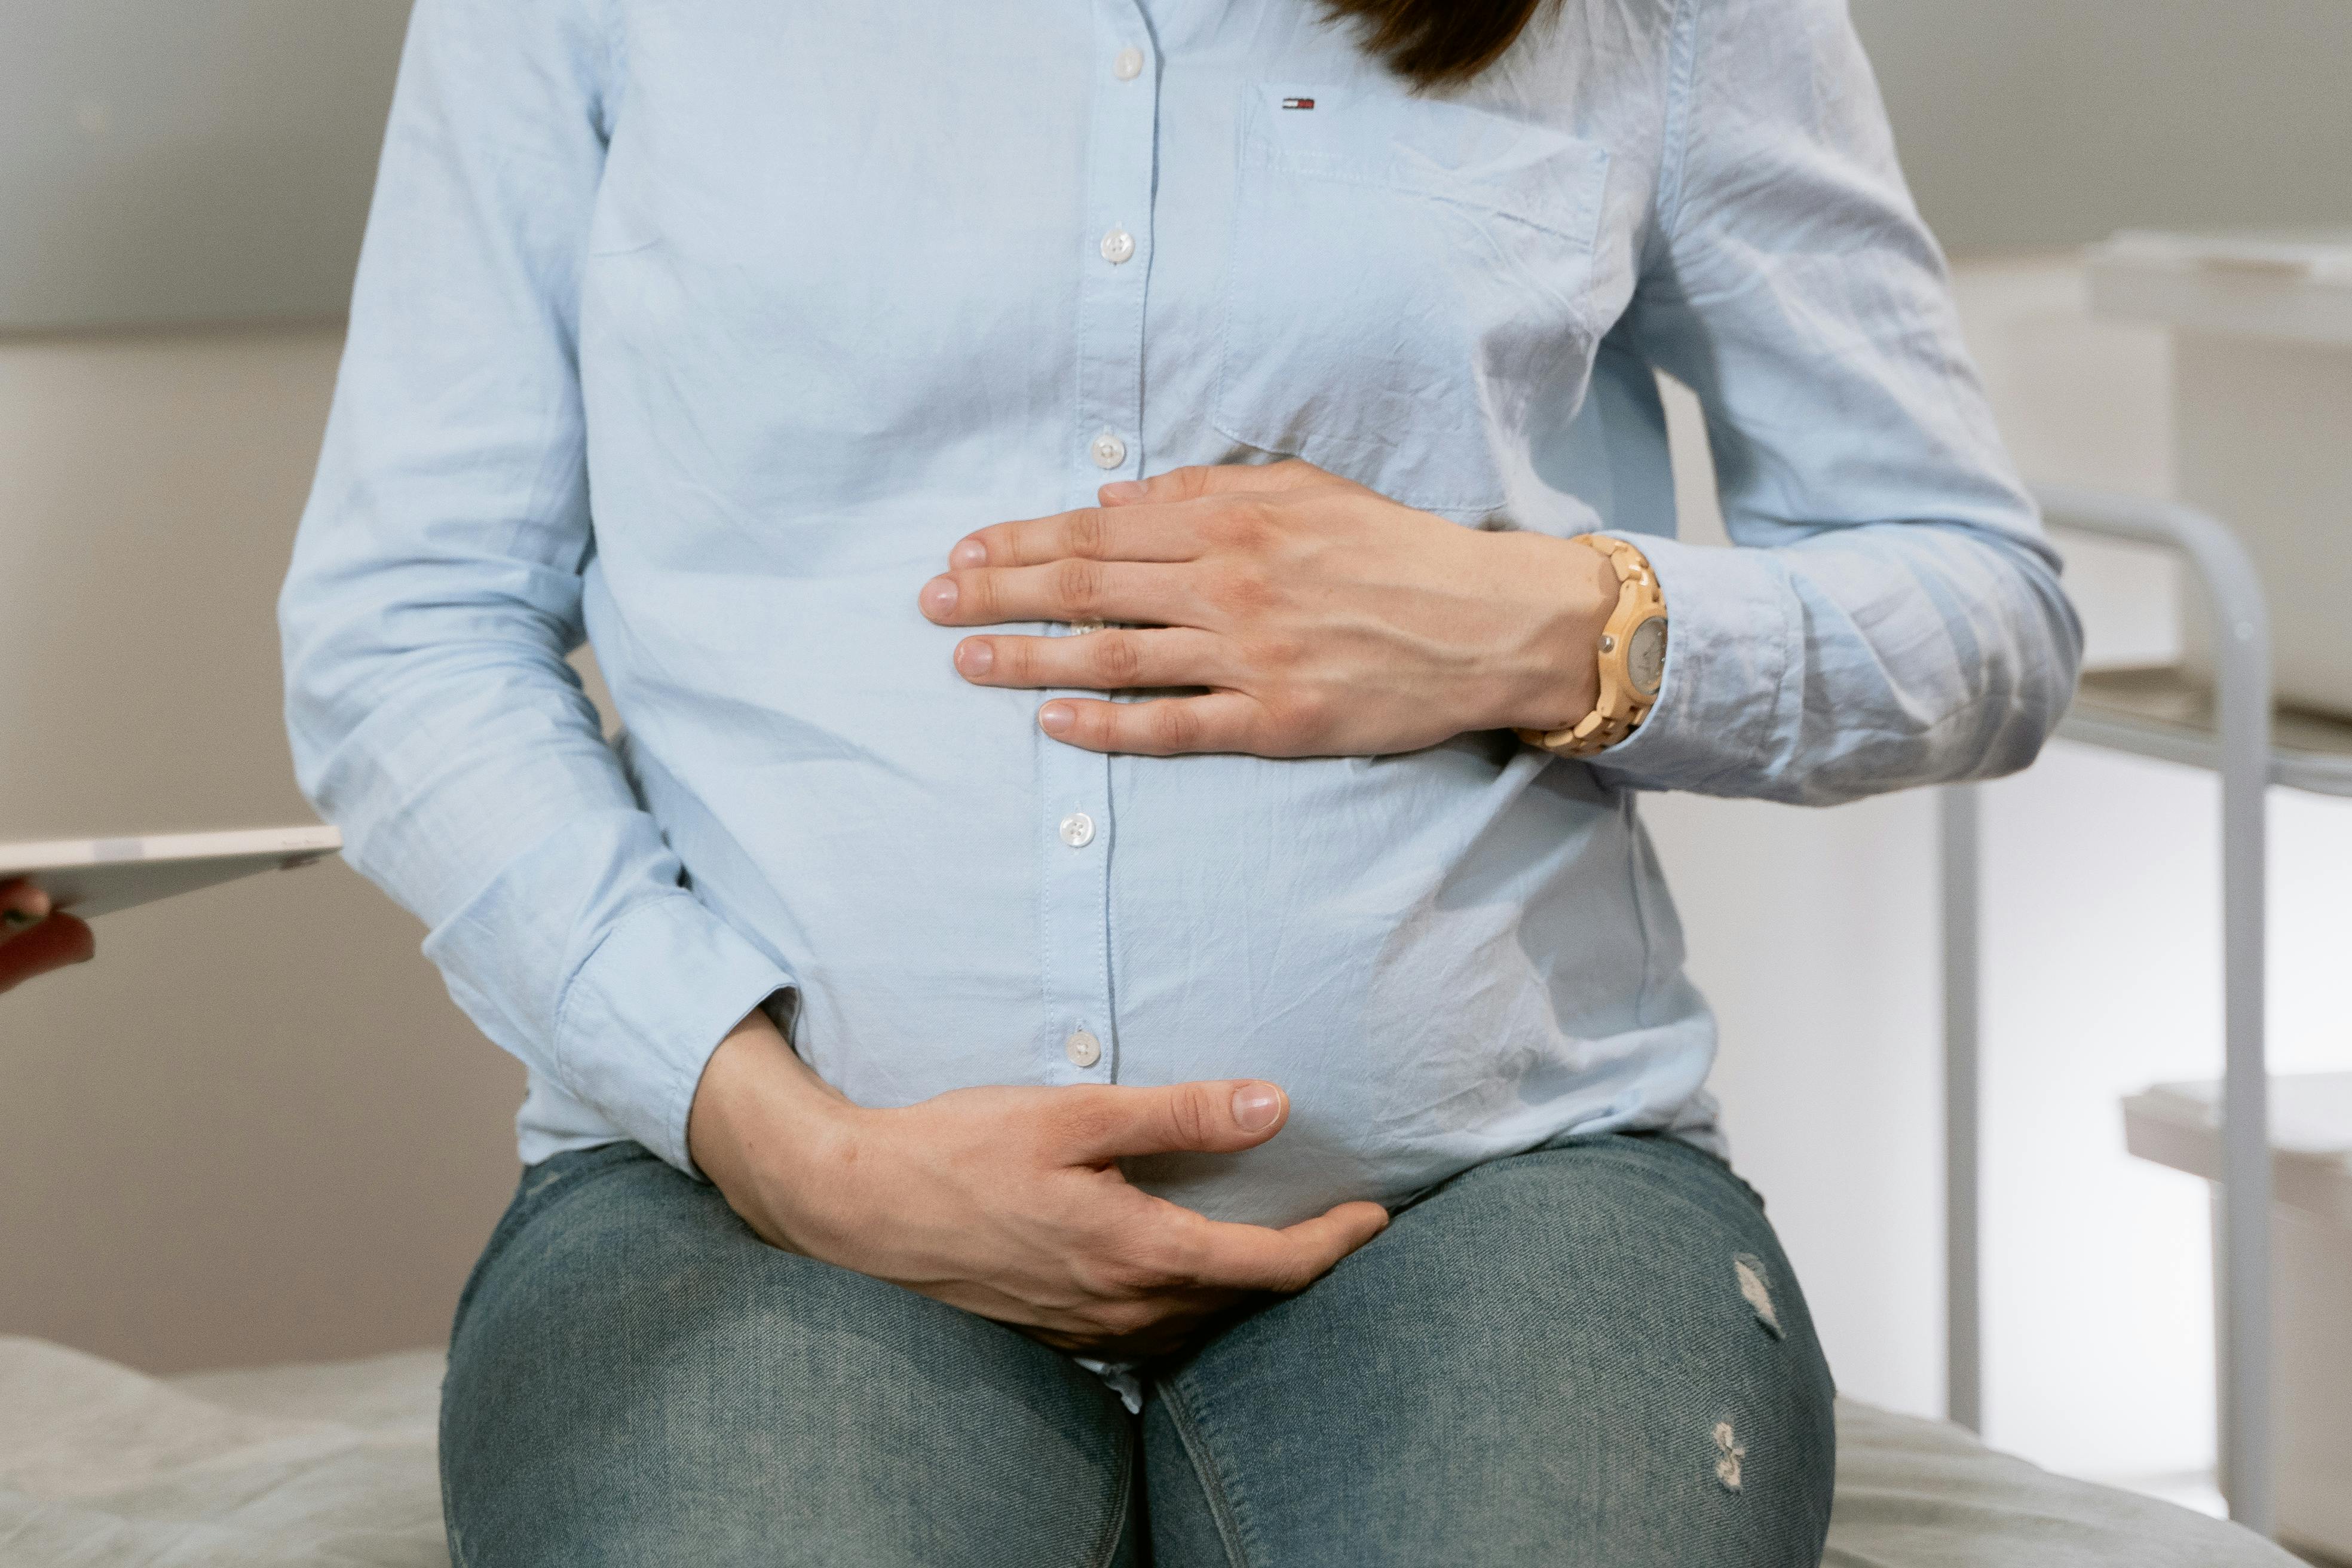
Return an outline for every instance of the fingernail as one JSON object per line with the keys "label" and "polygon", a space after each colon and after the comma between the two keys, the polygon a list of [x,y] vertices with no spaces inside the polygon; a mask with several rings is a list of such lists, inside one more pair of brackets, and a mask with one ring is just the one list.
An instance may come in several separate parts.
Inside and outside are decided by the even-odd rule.
{"label": "fingernail", "polygon": [[1125,502],[1141,500],[1147,493],[1147,487],[1143,482],[1136,480],[1120,480],[1108,483],[1100,488],[1100,498],[1107,502]]}
{"label": "fingernail", "polygon": [[1279,1089],[1269,1084],[1252,1082],[1234,1091],[1233,1102],[1234,1114],[1237,1124],[1245,1131],[1255,1132],[1271,1126],[1280,1117],[1284,1099]]}
{"label": "fingernail", "polygon": [[1038,719],[1041,728],[1050,734],[1059,735],[1068,731],[1075,721],[1075,710],[1067,705],[1060,703],[1049,703],[1040,710]]}
{"label": "fingernail", "polygon": [[971,640],[959,646],[955,655],[955,661],[960,670],[967,676],[978,677],[987,674],[992,666],[992,648],[986,641]]}
{"label": "fingernail", "polygon": [[988,554],[985,545],[977,540],[968,538],[955,546],[950,554],[950,565],[960,568],[969,568],[983,566],[987,563]]}
{"label": "fingernail", "polygon": [[922,591],[921,605],[926,614],[935,616],[943,616],[952,612],[958,600],[958,588],[952,579],[943,576],[933,579]]}

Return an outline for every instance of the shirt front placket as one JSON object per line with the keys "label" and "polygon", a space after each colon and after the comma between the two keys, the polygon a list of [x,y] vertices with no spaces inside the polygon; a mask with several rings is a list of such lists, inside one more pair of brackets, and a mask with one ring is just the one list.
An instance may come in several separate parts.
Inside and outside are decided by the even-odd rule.
{"label": "shirt front placket", "polygon": [[[1150,258],[1160,61],[1145,17],[1134,0],[1095,0],[1084,215],[1077,297],[1076,422],[1071,439],[1071,507],[1094,504],[1098,485],[1141,476],[1145,286]],[[1118,1068],[1108,924],[1110,865],[1116,826],[1109,757],[1041,738],[1045,855],[1043,930],[1046,1038],[1040,1043],[1047,1082],[1113,1082]],[[1055,635],[1078,636],[1092,628],[1064,627]]]}

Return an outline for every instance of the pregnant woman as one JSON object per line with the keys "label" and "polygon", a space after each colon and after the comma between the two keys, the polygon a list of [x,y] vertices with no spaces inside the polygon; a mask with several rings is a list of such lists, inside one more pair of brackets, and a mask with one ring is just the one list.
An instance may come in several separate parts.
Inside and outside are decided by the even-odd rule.
{"label": "pregnant woman", "polygon": [[[1831,1382],[1796,1279],[1726,1150],[1705,1085],[1716,1042],[1636,802],[1655,788],[1817,803],[2020,768],[2070,693],[2078,630],[1961,350],[1937,252],[1906,195],[1868,69],[1836,0],[417,0],[323,459],[283,601],[292,739],[305,785],[367,871],[430,925],[426,949],[483,1032],[529,1066],[520,1184],[459,1306],[441,1434],[449,1542],[458,1564],[1811,1564],[1832,1489]],[[1654,371],[1697,392],[1736,549],[1675,541]],[[610,745],[565,657],[593,642],[627,739]]]}

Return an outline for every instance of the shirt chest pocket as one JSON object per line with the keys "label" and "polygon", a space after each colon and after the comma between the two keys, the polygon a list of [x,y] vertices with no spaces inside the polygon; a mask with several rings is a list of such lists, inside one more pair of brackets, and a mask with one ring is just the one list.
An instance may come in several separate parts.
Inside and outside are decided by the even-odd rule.
{"label": "shirt chest pocket", "polygon": [[1259,86],[1244,89],[1214,424],[1226,437],[1265,452],[1302,457],[1409,505],[1470,517],[1497,509],[1534,400],[1548,394],[1573,395],[1597,341],[1589,285],[1609,158],[1598,144],[1482,110],[1355,89]]}

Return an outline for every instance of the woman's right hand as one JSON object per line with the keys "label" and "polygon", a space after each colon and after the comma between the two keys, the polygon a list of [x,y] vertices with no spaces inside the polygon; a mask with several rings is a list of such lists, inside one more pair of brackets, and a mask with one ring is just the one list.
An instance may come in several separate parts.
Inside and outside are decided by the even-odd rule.
{"label": "woman's right hand", "polygon": [[689,1152],[739,1215],[769,1243],[865,1273],[1014,1327],[1057,1349],[1109,1359],[1143,1359],[1179,1348],[1208,1316],[1251,1296],[1298,1292],[1386,1226],[1381,1205],[1356,1201],[1284,1229],[1217,1222],[1129,1186],[1117,1163],[1124,1156],[1189,1151],[1238,1152],[1273,1138],[1287,1118],[1287,1099],[1273,1084],[1230,1079],[1161,1087],[982,1088],[953,1091],[900,1110],[857,1108],[815,1077],[762,1014],[754,1014],[728,1037],[708,1065],[689,1112]]}
{"label": "woman's right hand", "polygon": [[37,974],[89,960],[94,953],[94,940],[88,925],[74,916],[52,913],[47,895],[26,880],[17,879],[0,884],[0,994]]}

